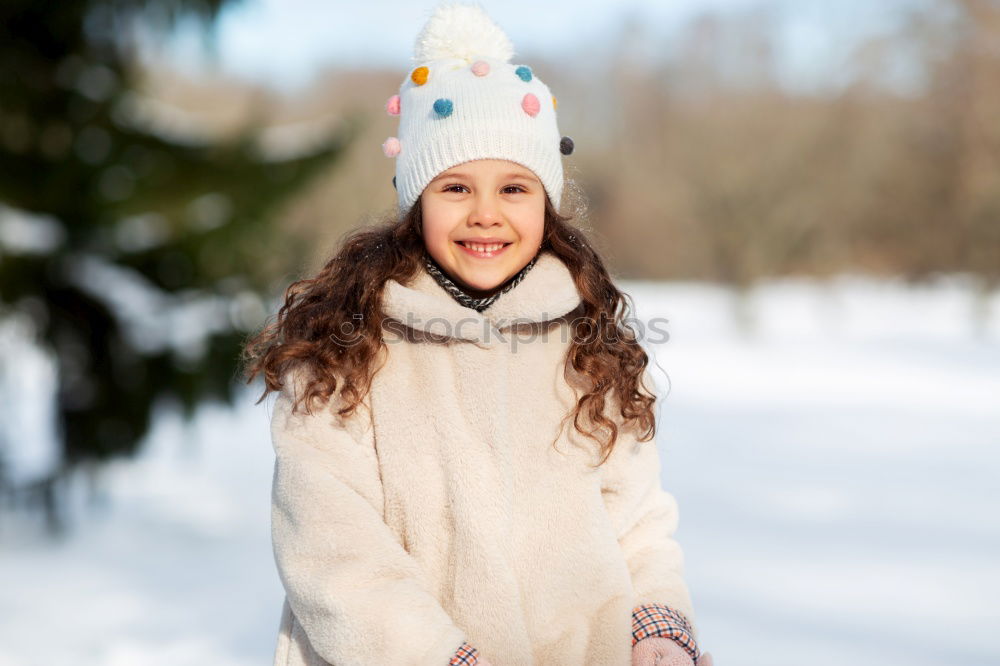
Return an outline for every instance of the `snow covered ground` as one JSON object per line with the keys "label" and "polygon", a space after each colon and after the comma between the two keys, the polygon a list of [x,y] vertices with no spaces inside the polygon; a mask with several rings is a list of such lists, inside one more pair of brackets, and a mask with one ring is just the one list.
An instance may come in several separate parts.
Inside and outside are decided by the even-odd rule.
{"label": "snow covered ground", "polygon": [[[664,485],[677,496],[682,511],[679,531],[703,645],[721,666],[974,666],[1000,663],[999,606],[1000,569],[1000,298],[992,298],[992,318],[976,333],[971,324],[971,292],[959,278],[911,289],[892,282],[843,277],[823,286],[802,280],[766,283],[750,295],[758,333],[742,337],[732,325],[730,292],[700,284],[626,283],[642,321],[665,316],[670,340],[653,344],[663,400],[658,440],[664,460]],[[269,539],[269,500],[272,454],[267,430],[273,397],[258,405],[250,391],[235,410],[206,405],[190,427],[165,408],[141,458],[104,469],[100,492],[91,496],[82,477],[71,496],[76,528],[59,543],[43,542],[20,516],[0,514],[0,666],[234,666],[270,664],[283,594],[273,564]],[[37,361],[35,384],[44,388],[44,366]],[[45,459],[23,444],[25,461]]]}

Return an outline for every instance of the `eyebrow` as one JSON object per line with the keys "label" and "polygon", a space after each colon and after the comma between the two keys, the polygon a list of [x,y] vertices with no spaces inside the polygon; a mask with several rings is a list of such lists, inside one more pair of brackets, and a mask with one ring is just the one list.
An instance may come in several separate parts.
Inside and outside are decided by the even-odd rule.
{"label": "eyebrow", "polygon": [[[535,182],[539,181],[536,176],[518,172],[510,172],[501,176],[502,179],[510,179],[519,178]],[[432,182],[442,179],[451,177],[456,178],[470,178],[470,175],[460,172],[451,172],[442,174],[433,179]]]}

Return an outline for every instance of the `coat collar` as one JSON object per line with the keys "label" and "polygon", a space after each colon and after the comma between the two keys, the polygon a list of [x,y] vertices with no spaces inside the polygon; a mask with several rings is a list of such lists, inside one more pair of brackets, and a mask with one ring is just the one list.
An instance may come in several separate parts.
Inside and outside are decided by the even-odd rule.
{"label": "coat collar", "polygon": [[430,275],[422,264],[417,273],[404,284],[390,278],[383,287],[383,311],[385,315],[402,323],[411,328],[440,336],[465,340],[487,347],[505,340],[499,333],[515,324],[543,322],[559,318],[576,308],[582,302],[571,273],[561,259],[549,250],[542,250],[535,265],[514,288],[503,294],[481,313],[460,304]]}

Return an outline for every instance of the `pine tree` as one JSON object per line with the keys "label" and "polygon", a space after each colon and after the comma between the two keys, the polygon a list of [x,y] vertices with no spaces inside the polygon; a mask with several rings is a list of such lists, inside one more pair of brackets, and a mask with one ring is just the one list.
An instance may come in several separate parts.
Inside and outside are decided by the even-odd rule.
{"label": "pine tree", "polygon": [[200,401],[215,399],[233,402],[240,346],[255,323],[224,315],[211,322],[200,344],[171,345],[170,336],[184,331],[153,330],[126,295],[136,292],[161,315],[198,304],[214,304],[223,314],[251,295],[264,300],[275,276],[258,271],[259,260],[279,242],[276,211],[319,172],[338,160],[363,122],[357,115],[348,117],[342,127],[308,154],[275,160],[259,150],[259,127],[250,128],[235,138],[195,146],[144,127],[134,114],[138,73],[130,27],[142,21],[164,34],[180,17],[194,15],[210,27],[228,0],[140,0],[39,2],[6,0],[0,10],[0,215],[29,221],[44,241],[29,249],[0,247],[0,318],[16,314],[30,318],[41,346],[53,355],[58,371],[57,413],[62,463],[50,476],[19,488],[0,470],[0,495],[9,501],[44,507],[50,529],[61,528],[57,486],[79,465],[134,454],[150,425],[152,407],[162,397],[179,400],[189,418]]}

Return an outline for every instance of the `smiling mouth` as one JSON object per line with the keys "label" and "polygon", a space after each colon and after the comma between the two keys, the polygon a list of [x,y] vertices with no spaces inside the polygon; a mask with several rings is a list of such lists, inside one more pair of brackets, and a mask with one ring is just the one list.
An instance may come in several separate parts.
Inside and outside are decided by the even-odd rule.
{"label": "smiling mouth", "polygon": [[466,253],[472,256],[486,258],[495,256],[503,252],[512,242],[479,243],[470,241],[456,241],[456,243],[462,247]]}

